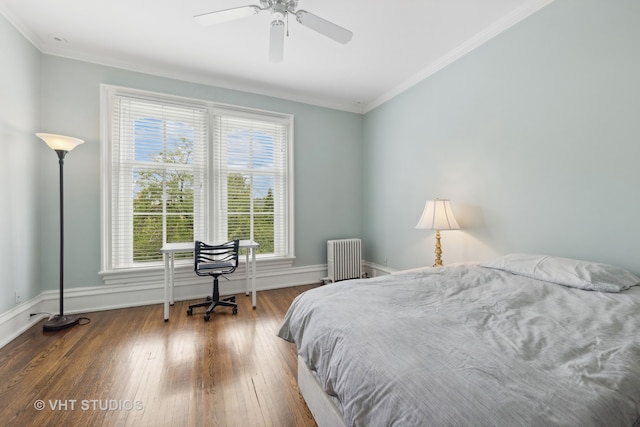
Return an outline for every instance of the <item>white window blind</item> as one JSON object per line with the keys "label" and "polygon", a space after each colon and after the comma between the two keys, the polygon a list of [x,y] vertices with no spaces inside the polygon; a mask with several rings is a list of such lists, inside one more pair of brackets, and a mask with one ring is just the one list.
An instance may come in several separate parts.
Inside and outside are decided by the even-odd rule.
{"label": "white window blind", "polygon": [[193,241],[195,236],[206,236],[207,208],[207,129],[208,113],[205,107],[184,105],[163,100],[114,94],[111,103],[111,234],[111,269],[128,268],[160,261],[163,257],[159,251],[164,243]]}
{"label": "white window blind", "polygon": [[[101,162],[104,173],[101,182],[102,207],[101,212],[101,274],[107,283],[126,283],[130,280],[140,281],[139,268],[162,265],[161,248],[165,243],[203,241],[218,243],[233,239],[252,239],[260,244],[258,251],[260,258],[275,258],[268,261],[273,266],[290,267],[294,258],[293,229],[293,117],[289,115],[220,105],[206,101],[176,97],[131,89],[102,85],[102,147]],[[177,255],[183,256],[185,264],[193,258],[191,252]]]}
{"label": "white window blind", "polygon": [[213,130],[214,150],[214,216],[216,220],[215,237],[220,240],[231,239],[250,239],[260,243],[258,254],[281,256],[290,256],[290,225],[292,220],[290,212],[290,186],[289,167],[291,119],[287,116],[268,115],[230,109],[215,109]]}

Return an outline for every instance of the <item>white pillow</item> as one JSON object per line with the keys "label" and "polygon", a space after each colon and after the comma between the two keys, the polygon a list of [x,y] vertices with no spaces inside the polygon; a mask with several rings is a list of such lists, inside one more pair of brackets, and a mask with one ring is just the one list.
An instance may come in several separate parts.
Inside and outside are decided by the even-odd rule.
{"label": "white pillow", "polygon": [[603,292],[621,292],[633,286],[640,284],[640,278],[625,269],[611,265],[550,256],[526,254],[509,254],[492,261],[481,265],[484,267],[502,270],[515,274],[579,289]]}

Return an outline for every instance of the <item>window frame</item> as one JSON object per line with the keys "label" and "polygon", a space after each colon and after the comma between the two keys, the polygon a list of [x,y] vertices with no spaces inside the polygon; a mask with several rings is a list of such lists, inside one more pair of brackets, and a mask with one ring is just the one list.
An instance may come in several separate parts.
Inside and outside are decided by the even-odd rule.
{"label": "window frame", "polygon": [[[279,186],[284,194],[278,197],[282,202],[274,207],[274,235],[280,233],[285,237],[279,240],[274,237],[274,255],[258,253],[258,257],[269,257],[278,258],[292,254],[293,242],[293,224],[287,222],[286,218],[293,218],[293,156],[293,116],[285,114],[228,106],[217,105],[211,110],[212,124],[212,135],[210,156],[212,164],[210,180],[215,191],[215,186],[219,185],[218,194],[227,194],[227,176],[232,169],[240,172],[244,171],[254,177],[272,175],[274,179],[274,193]],[[279,156],[274,156],[274,161],[282,161],[287,163],[276,168],[273,173],[263,174],[258,171],[250,172],[252,168],[229,168],[225,167],[215,168],[219,164],[223,163],[225,142],[216,143],[217,137],[213,134],[219,131],[216,127],[218,123],[217,117],[229,118],[242,120],[270,122],[274,125],[282,125],[286,127],[286,151],[284,160]],[[216,213],[224,210],[228,214],[224,219],[212,225],[211,233],[213,240],[220,240],[228,225],[229,207],[225,205],[228,200],[224,196],[220,196],[211,191],[211,199],[210,212]],[[276,220],[279,216],[285,218],[280,222],[282,230],[278,230]],[[285,172],[279,174],[278,170]],[[252,210],[251,216],[255,218]],[[280,252],[284,255],[276,255]]]}
{"label": "window frame", "polygon": [[[102,84],[100,88],[101,96],[101,175],[101,208],[100,216],[101,238],[101,275],[107,284],[122,284],[127,277],[140,277],[140,272],[162,272],[165,265],[161,262],[150,262],[132,266],[114,268],[112,246],[114,230],[112,212],[113,202],[113,188],[112,131],[114,109],[113,102],[114,96],[121,95],[157,102],[203,108],[208,111],[206,129],[207,162],[208,186],[205,196],[204,205],[205,237],[194,236],[195,239],[206,239],[213,242],[217,238],[215,230],[220,228],[213,221],[214,204],[216,198],[213,193],[216,187],[215,152],[213,132],[215,115],[221,111],[232,111],[260,117],[288,122],[286,146],[286,193],[283,200],[285,213],[283,221],[284,233],[283,243],[288,248],[280,256],[273,254],[258,254],[257,263],[267,262],[270,266],[268,270],[291,267],[295,258],[294,237],[294,181],[293,154],[294,119],[293,115],[218,103],[214,102],[110,85]],[[176,267],[191,265],[191,259],[176,260]]]}

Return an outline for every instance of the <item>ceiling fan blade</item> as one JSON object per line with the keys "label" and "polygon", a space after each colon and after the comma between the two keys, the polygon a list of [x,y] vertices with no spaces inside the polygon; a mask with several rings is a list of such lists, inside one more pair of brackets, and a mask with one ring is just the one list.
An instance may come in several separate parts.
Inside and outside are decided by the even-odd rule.
{"label": "ceiling fan blade", "polygon": [[353,33],[350,31],[340,26],[304,10],[300,10],[295,13],[298,22],[303,25],[342,44],[346,44],[352,39]]}
{"label": "ceiling fan blade", "polygon": [[207,13],[195,16],[194,19],[197,23],[203,26],[213,25],[259,14],[261,10],[260,7],[253,5],[245,6]]}
{"label": "ceiling fan blade", "polygon": [[269,56],[271,62],[281,62],[283,58],[284,39],[285,29],[284,22],[280,20],[275,20],[271,23],[270,38],[270,51]]}

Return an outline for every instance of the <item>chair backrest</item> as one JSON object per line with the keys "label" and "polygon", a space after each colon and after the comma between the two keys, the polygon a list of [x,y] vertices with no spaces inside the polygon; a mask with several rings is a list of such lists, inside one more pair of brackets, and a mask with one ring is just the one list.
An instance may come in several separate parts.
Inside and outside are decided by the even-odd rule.
{"label": "chair backrest", "polygon": [[239,249],[239,240],[234,240],[218,245],[209,245],[200,241],[195,241],[194,269],[197,275],[203,276],[207,275],[216,276],[233,273],[238,265]]}

